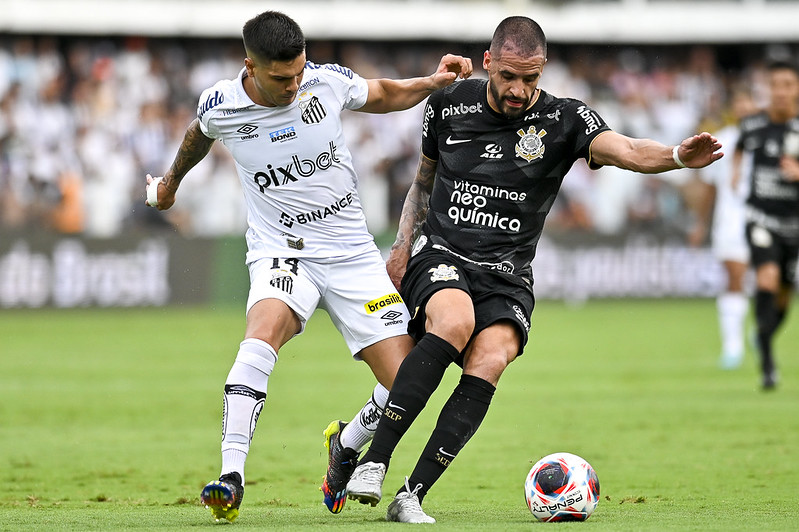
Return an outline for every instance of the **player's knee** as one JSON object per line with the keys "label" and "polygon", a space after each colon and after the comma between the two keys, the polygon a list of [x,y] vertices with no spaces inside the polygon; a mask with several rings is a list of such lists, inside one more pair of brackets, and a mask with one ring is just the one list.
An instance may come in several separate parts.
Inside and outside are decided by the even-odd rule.
{"label": "player's knee", "polygon": [[466,356],[464,367],[464,373],[478,377],[496,386],[502,374],[514,357],[509,355],[502,349],[496,350],[482,350],[479,352],[473,352]]}
{"label": "player's knee", "polygon": [[245,338],[253,338],[262,340],[278,350],[290,339],[301,331],[302,325],[297,314],[282,301],[270,298],[261,300],[254,304],[247,314],[247,322],[245,332]]}
{"label": "player's knee", "polygon": [[475,325],[474,315],[467,313],[448,319],[429,321],[427,331],[445,340],[459,351],[463,350],[469,341],[473,333]]}
{"label": "player's knee", "polygon": [[772,263],[768,263],[758,268],[756,276],[757,289],[764,290],[776,293],[779,289],[780,283],[780,271],[778,266]]}
{"label": "player's knee", "polygon": [[470,295],[459,289],[444,289],[434,293],[425,306],[425,330],[443,339],[452,345],[459,351],[463,350],[473,334],[475,327],[475,313],[473,303]]}

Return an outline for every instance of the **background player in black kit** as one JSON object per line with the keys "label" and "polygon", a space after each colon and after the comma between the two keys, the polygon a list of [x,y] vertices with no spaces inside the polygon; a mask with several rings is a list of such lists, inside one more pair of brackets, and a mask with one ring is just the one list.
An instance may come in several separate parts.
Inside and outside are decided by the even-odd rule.
{"label": "background player in black kit", "polygon": [[349,496],[362,502],[376,504],[382,496],[381,486],[392,452],[440,382],[449,363],[456,362],[464,369],[459,383],[442,409],[436,426],[412,474],[387,509],[387,520],[416,523],[436,522],[421,509],[421,500],[477,429],[486,414],[499,378],[509,363],[521,354],[526,342],[534,303],[531,264],[544,223],[565,175],[577,158],[585,158],[593,169],[606,164],[645,173],[656,173],[683,167],[701,168],[722,157],[718,141],[708,133],[685,139],[676,148],[648,140],[627,138],[610,130],[599,115],[579,100],[557,98],[537,88],[546,60],[546,41],[540,26],[527,17],[508,17],[498,27],[482,63],[490,79],[464,81],[432,94],[426,107],[419,169],[405,201],[397,237],[388,262],[389,275],[400,288],[413,317],[409,330],[418,343],[400,368],[373,441],[347,485]]}
{"label": "background player in black kit", "polygon": [[765,390],[776,387],[777,378],[772,349],[772,338],[785,317],[793,291],[799,246],[799,139],[799,71],[794,64],[779,62],[769,66],[769,82],[770,96],[768,109],[742,120],[741,133],[733,156],[734,184],[740,181],[740,169],[744,152],[751,153],[750,193],[747,199],[747,220],[746,235],[756,276],[755,308],[757,327],[757,342],[761,359],[762,381]]}

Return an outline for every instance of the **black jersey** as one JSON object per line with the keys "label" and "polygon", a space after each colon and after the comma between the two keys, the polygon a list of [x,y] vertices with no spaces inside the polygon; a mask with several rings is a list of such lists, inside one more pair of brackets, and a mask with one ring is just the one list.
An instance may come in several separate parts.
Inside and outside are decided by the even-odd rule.
{"label": "black jersey", "polygon": [[765,111],[742,119],[740,136],[735,148],[752,154],[750,181],[750,192],[747,200],[749,220],[790,237],[799,236],[799,183],[786,180],[780,169],[780,160],[783,155],[799,158],[799,118],[795,118],[785,123],[779,124],[772,122]]}
{"label": "black jersey", "polygon": [[581,101],[555,97],[541,90],[535,104],[519,118],[510,119],[492,110],[487,104],[487,80],[465,80],[431,94],[426,106],[423,127],[422,154],[438,163],[428,214],[422,230],[422,243],[446,249],[468,260],[491,268],[526,277],[532,277],[531,265],[546,217],[560,188],[564,176],[578,158],[585,158],[590,163],[590,144],[596,136],[609,129],[600,116]]}

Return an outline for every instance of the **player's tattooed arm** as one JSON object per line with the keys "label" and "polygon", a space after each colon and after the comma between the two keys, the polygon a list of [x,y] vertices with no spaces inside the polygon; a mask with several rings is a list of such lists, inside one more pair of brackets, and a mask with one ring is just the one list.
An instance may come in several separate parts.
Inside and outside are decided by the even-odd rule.
{"label": "player's tattooed arm", "polygon": [[[206,136],[201,130],[199,120],[195,119],[188,127],[174,160],[171,166],[157,186],[157,204],[153,204],[159,211],[168,209],[175,203],[175,196],[181,181],[190,170],[205,157],[212,147],[214,140]],[[155,180],[149,173],[146,177],[148,186]]]}
{"label": "player's tattooed arm", "polygon": [[400,218],[398,232],[387,262],[387,271],[398,290],[410,256],[413,243],[418,237],[427,214],[437,166],[437,162],[422,155],[420,161],[416,176],[410,188],[405,200]]}
{"label": "player's tattooed arm", "polygon": [[188,127],[183,140],[178,150],[174,160],[171,166],[164,177],[164,183],[168,190],[175,192],[186,173],[197,164],[206,156],[215,141],[207,136],[201,131],[199,120],[195,119]]}

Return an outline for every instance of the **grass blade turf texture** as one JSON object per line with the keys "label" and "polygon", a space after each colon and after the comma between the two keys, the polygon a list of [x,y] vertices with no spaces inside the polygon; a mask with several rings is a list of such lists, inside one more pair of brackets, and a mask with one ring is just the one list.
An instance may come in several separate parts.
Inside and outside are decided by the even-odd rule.
{"label": "grass blade turf texture", "polygon": [[[600,504],[588,522],[556,526],[586,530],[792,530],[799,524],[799,460],[795,457],[799,424],[799,324],[790,315],[775,344],[782,380],[776,392],[761,392],[754,354],[750,349],[743,368],[728,373],[717,369],[718,337],[714,301],[595,301],[577,309],[545,300],[537,304],[528,351],[504,375],[484,425],[425,500],[424,510],[437,519],[436,530],[528,530],[537,525],[524,504],[523,481],[533,462],[547,454],[563,450],[584,456],[596,469],[602,488]],[[191,530],[214,524],[199,502],[200,489],[219,474],[219,434],[222,387],[245,326],[240,309],[171,308],[138,310],[0,311],[0,464],[0,530]],[[366,365],[352,361],[326,314],[317,312],[306,332],[282,349],[247,465],[247,494],[235,530],[271,528],[369,530],[402,526],[384,522],[386,502],[373,509],[352,503],[338,516],[324,508],[318,486],[328,458],[320,433],[331,419],[351,417],[367,398],[374,383]],[[384,487],[392,493],[411,470],[440,409],[459,377],[453,366],[426,409],[399,445]]]}

